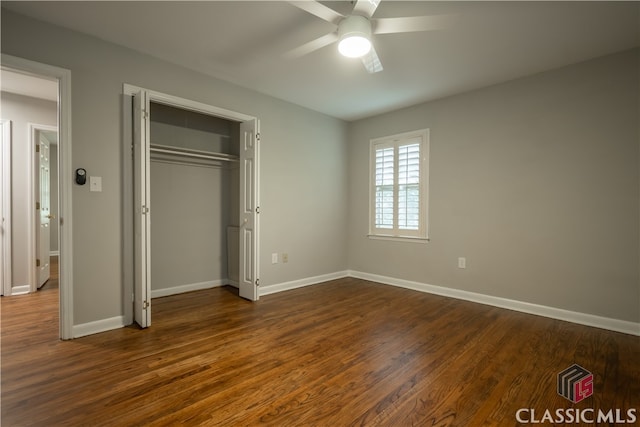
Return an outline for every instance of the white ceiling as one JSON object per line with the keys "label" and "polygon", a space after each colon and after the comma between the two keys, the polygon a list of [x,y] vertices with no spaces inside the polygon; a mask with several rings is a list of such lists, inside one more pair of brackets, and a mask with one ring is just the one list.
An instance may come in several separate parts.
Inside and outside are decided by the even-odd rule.
{"label": "white ceiling", "polygon": [[[567,65],[640,45],[640,1],[619,2],[511,2],[403,1],[383,0],[373,18],[447,14],[455,14],[455,19],[448,29],[430,32],[378,35],[373,41],[385,69],[381,73],[367,74],[359,61],[340,57],[334,44],[297,59],[284,59],[283,53],[335,29],[332,25],[283,1],[187,1],[141,2],[126,1],[108,2],[14,2],[2,1],[2,6],[19,13],[98,37],[224,80],[346,120],[353,120]],[[344,14],[353,8],[350,2],[322,2]]]}

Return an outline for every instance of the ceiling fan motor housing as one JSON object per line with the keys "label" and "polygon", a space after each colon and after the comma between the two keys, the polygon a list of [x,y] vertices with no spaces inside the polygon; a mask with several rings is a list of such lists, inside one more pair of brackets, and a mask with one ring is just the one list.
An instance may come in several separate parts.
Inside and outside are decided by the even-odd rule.
{"label": "ceiling fan motor housing", "polygon": [[[371,22],[365,17],[356,15],[352,15],[343,19],[338,26],[338,34],[340,42],[339,47],[340,52],[344,55],[357,57],[366,54],[370,48],[371,34]],[[365,39],[367,44],[366,51],[362,52],[358,52],[358,54],[349,54],[342,51],[344,46],[343,42],[348,39],[355,39],[353,38]]]}

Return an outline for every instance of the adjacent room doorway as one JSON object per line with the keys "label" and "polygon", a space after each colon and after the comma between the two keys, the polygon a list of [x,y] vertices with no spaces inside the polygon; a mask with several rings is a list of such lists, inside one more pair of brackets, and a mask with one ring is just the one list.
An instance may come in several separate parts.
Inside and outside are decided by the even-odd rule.
{"label": "adjacent room doorway", "polygon": [[[26,125],[20,131],[28,135],[29,148],[32,153],[37,150],[31,141],[33,135],[57,129],[58,172],[60,177],[71,176],[71,74],[69,70],[9,55],[2,54],[2,69],[32,78],[57,83],[57,89],[57,121],[57,126],[46,129],[38,129],[36,125]],[[73,339],[73,286],[72,221],[71,180],[61,179],[58,186],[59,216],[56,220],[59,225],[59,336],[63,339]],[[35,172],[35,168],[40,166],[40,156],[35,164],[35,155],[27,155],[28,163],[20,165],[10,162],[10,169],[20,168],[31,171],[25,179],[29,180],[28,191],[28,229],[21,237],[27,243],[28,249],[25,253],[23,263],[28,266],[27,271],[28,279],[22,288],[16,289],[17,293],[35,291],[40,283],[38,278],[41,273],[45,277],[47,271],[41,271],[37,263],[37,247],[40,247],[39,234],[36,229],[41,223],[37,219],[37,208],[40,201],[40,195],[36,196],[40,186],[40,180],[47,178]],[[2,242],[3,248],[11,247],[18,237],[13,231],[15,218],[5,215],[5,204],[3,201],[3,225]],[[4,274],[3,284],[5,297],[13,294],[12,274]],[[3,250],[1,254],[5,265],[12,262],[11,251]],[[51,212],[45,212],[46,220],[51,220]],[[12,124],[11,132],[17,132],[16,125]]]}
{"label": "adjacent room doorway", "polygon": [[[58,202],[57,197],[59,190],[57,175],[52,178],[52,169],[57,172],[57,155],[53,156],[57,151],[58,134],[57,127],[41,125],[31,125],[30,133],[32,146],[35,147],[34,160],[34,175],[33,179],[34,187],[33,191],[36,205],[35,225],[36,275],[36,280],[32,285],[32,292],[42,287],[50,278],[51,266],[52,238],[56,241],[59,227],[56,216]],[[54,252],[59,252],[59,244],[56,242]]]}

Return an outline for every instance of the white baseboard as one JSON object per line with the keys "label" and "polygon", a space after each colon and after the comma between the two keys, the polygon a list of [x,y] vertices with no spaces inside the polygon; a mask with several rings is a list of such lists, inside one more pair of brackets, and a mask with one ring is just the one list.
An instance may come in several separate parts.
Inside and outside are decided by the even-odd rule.
{"label": "white baseboard", "polygon": [[[633,335],[640,336],[640,323],[627,321],[588,314],[514,300],[450,288],[356,271],[347,270],[292,281],[268,286],[260,286],[259,295],[264,296],[345,277],[352,277],[371,281],[382,284],[405,288],[413,290],[497,307],[570,322]],[[119,328],[126,326],[124,316],[119,316],[108,319],[73,326],[73,334],[74,338]],[[152,298],[203,289],[226,285],[238,286],[237,284],[227,279],[216,281],[204,282],[152,291]]]}
{"label": "white baseboard", "polygon": [[272,285],[259,287],[259,295],[263,296],[294,289],[321,283],[327,281],[347,277],[350,273],[347,271],[343,271],[316,276],[306,278],[283,283]]}
{"label": "white baseboard", "polygon": [[11,294],[12,296],[17,295],[22,295],[27,294],[30,292],[30,288],[31,289],[29,285],[20,285],[16,286],[12,286],[11,289]]}
{"label": "white baseboard", "polygon": [[73,338],[77,338],[93,334],[121,328],[126,326],[124,316],[118,316],[110,318],[77,325],[74,325],[72,334]]}
{"label": "white baseboard", "polygon": [[151,298],[163,297],[188,292],[207,289],[223,286],[229,284],[233,284],[227,279],[219,279],[221,280],[208,281],[190,284],[181,285],[173,287],[160,289],[151,290]]}
{"label": "white baseboard", "polygon": [[373,274],[354,271],[349,271],[348,276],[413,290],[474,302],[531,314],[614,331],[640,336],[640,323],[638,323],[577,312],[546,306],[466,291],[438,286]]}

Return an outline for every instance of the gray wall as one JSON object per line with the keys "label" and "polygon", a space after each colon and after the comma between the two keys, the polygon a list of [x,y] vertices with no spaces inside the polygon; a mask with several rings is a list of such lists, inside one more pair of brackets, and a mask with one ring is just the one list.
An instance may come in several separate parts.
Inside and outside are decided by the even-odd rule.
{"label": "gray wall", "polygon": [[[354,270],[635,322],[640,321],[639,238],[639,137],[638,120],[639,53],[637,49],[355,122],[349,130],[349,267]],[[367,239],[369,164],[369,139],[423,128],[430,128],[430,243],[421,245]],[[467,269],[457,269],[457,257],[467,257]]]}
{"label": "gray wall", "polygon": [[[151,289],[156,290],[223,280],[228,279],[227,264],[227,225],[238,225],[239,168],[237,163],[224,163],[220,165],[198,166],[154,161],[152,152],[151,169]],[[239,124],[217,118],[159,105],[151,106],[150,144],[195,149],[202,151],[239,154]]]}
{"label": "gray wall", "polygon": [[[89,175],[103,176],[103,192],[89,192],[88,186],[73,187],[74,285],[74,325],[123,315],[125,302],[123,280],[122,160],[121,99],[123,83],[128,83],[258,117],[261,121],[261,225],[260,246],[261,284],[264,286],[347,269],[347,256],[344,241],[347,214],[346,165],[346,124],[338,120],[105,42],[2,10],[2,52],[69,69],[72,74],[72,108],[73,168],[84,167]],[[270,253],[289,252],[289,263],[272,265]]]}
{"label": "gray wall", "polygon": [[[638,126],[638,52],[626,52],[349,124],[102,41],[2,11],[2,52],[71,69],[73,102],[73,167],[85,167],[90,175],[103,176],[103,193],[89,193],[88,188],[74,186],[74,324],[110,318],[124,313],[122,209],[121,95],[124,82],[260,117],[262,132],[260,280],[263,286],[350,269],[636,322],[640,320],[639,297],[640,188]],[[368,139],[426,127],[431,129],[430,243],[419,245],[367,239],[368,203]],[[289,253],[289,263],[271,265],[271,252]],[[457,256],[467,256],[466,270],[456,269]]]}
{"label": "gray wall", "polygon": [[[237,175],[238,169],[211,168],[151,162],[151,202],[152,206],[151,227],[151,289],[156,290],[200,283],[227,279],[227,264],[226,231],[231,222],[237,224],[237,218],[231,219],[231,173]],[[232,180],[237,184],[239,179]]]}
{"label": "gray wall", "polygon": [[27,183],[29,178],[27,166],[33,160],[28,157],[28,146],[30,139],[28,123],[51,126],[57,126],[57,106],[55,102],[2,92],[0,101],[2,108],[1,114],[3,119],[8,119],[12,121],[12,286],[18,286],[29,285],[29,256],[27,242],[29,223],[34,214],[27,209],[29,191]]}

